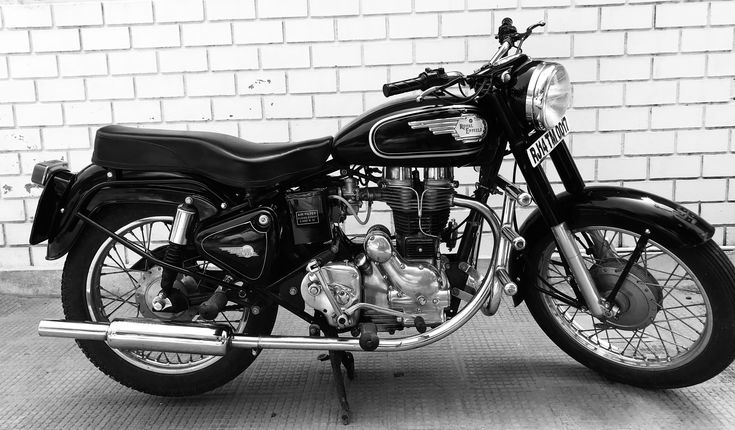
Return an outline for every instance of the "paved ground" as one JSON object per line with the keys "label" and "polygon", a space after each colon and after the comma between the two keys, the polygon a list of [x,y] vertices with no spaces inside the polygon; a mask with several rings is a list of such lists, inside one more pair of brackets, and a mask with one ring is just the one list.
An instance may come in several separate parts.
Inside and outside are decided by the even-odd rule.
{"label": "paved ground", "polygon": [[[422,350],[403,353],[356,353],[357,378],[347,386],[354,419],[349,428],[583,428],[587,429],[660,428],[735,428],[735,366],[728,369],[719,376],[696,387],[665,391],[648,391],[609,382],[563,355],[540,331],[523,307],[516,310],[504,306],[498,316],[489,318],[479,315],[452,337]],[[235,381],[204,396],[177,399],[153,397],[120,386],[95,369],[70,340],[37,337],[36,326],[41,318],[62,318],[59,298],[25,298],[0,294],[0,363],[0,429],[71,429],[130,428],[143,429],[338,428],[338,405],[334,396],[328,364],[316,361],[316,352],[265,351],[252,367]],[[300,332],[305,332],[294,319],[280,317],[276,328],[281,334],[291,326]]]}

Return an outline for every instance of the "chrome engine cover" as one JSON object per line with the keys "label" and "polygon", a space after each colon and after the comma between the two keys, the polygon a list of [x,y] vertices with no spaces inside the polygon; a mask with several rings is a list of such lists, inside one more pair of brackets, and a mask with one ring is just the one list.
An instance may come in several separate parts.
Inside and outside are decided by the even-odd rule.
{"label": "chrome engine cover", "polygon": [[[360,302],[362,281],[360,272],[354,264],[343,262],[331,262],[321,266],[315,263],[308,268],[309,272],[303,279],[301,285],[301,293],[306,304],[323,313],[331,325],[337,327],[351,327],[357,324],[359,317],[359,310],[351,315],[344,314],[343,310]],[[326,283],[327,289],[323,288],[323,283]]]}

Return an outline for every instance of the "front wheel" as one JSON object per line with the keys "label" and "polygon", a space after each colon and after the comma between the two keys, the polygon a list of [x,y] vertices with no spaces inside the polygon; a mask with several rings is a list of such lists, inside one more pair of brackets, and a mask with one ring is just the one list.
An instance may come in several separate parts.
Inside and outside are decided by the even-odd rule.
{"label": "front wheel", "polygon": [[[526,268],[522,282],[528,287],[527,306],[541,328],[558,346],[577,361],[613,380],[645,388],[673,388],[697,384],[715,376],[727,367],[735,357],[735,270],[720,248],[712,240],[693,248],[687,248],[675,243],[662,244],[652,235],[615,297],[617,317],[603,321],[591,316],[584,306],[574,305],[575,288],[560,256],[555,242],[550,232],[533,244],[528,251]],[[604,298],[614,288],[621,272],[646,226],[632,231],[617,226],[599,215],[589,215],[569,224],[599,292]]]}

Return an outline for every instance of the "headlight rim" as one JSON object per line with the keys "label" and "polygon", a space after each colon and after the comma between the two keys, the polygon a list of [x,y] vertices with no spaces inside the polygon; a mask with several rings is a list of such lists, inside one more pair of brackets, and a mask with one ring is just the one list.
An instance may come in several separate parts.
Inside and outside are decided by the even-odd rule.
{"label": "headlight rim", "polygon": [[542,62],[535,67],[528,84],[526,93],[525,108],[526,118],[531,124],[535,128],[539,130],[546,130],[551,127],[547,127],[544,109],[544,99],[551,83],[551,78],[557,70],[562,69],[566,74],[566,70],[563,65],[553,62]]}

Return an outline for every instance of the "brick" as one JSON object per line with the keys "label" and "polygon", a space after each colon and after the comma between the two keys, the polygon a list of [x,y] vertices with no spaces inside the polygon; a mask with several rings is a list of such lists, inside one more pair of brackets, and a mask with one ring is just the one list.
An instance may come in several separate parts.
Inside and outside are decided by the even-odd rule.
{"label": "brick", "polygon": [[0,34],[0,53],[4,54],[7,53],[13,53],[30,52],[30,46],[28,32],[26,31],[3,30]]}
{"label": "brick", "polygon": [[333,67],[356,66],[361,64],[361,49],[358,44],[341,43],[337,44],[316,44],[312,46],[312,61],[314,67]]}
{"label": "brick", "polygon": [[669,178],[698,177],[701,173],[701,157],[697,155],[674,155],[666,157],[652,157],[650,160],[650,178]]}
{"label": "brick", "polygon": [[388,42],[366,42],[363,46],[363,52],[365,65],[379,65],[408,64],[412,63],[412,43],[409,41],[392,41]]}
{"label": "brick", "polygon": [[576,84],[573,88],[573,102],[575,107],[619,106],[623,104],[623,83],[612,83],[608,84],[596,83],[594,84]]}
{"label": "brick", "polygon": [[604,33],[594,33],[574,36],[574,56],[591,56],[622,55],[624,52],[624,33],[620,32],[608,32]]}
{"label": "brick", "polygon": [[179,97],[184,95],[183,77],[179,75],[155,75],[153,76],[145,76],[135,77],[135,83],[136,93],[139,98],[154,98]]}
{"label": "brick", "polygon": [[293,94],[304,93],[311,93],[336,92],[336,74],[334,69],[322,69],[310,70],[293,70],[288,72],[288,86],[289,92]]}
{"label": "brick", "polygon": [[388,82],[387,75],[387,69],[383,67],[374,67],[372,68],[364,68],[344,69],[338,70],[339,82],[339,88],[341,92],[350,91],[373,91],[380,90],[385,83]]}
{"label": "brick", "polygon": [[[571,35],[557,34],[537,34],[527,40],[523,46],[524,50],[528,52],[538,53],[545,58],[566,58],[571,56]],[[490,55],[495,52],[496,48],[493,43],[493,48],[488,54],[487,59],[489,59]]]}
{"label": "brick", "polygon": [[733,28],[698,28],[696,29],[683,29],[682,34],[681,51],[684,52],[723,51],[731,51],[733,44]]}
{"label": "brick", "polygon": [[36,96],[34,82],[31,80],[14,80],[12,81],[0,81],[0,101],[3,103],[32,102],[36,100]]}
{"label": "brick", "polygon": [[711,105],[706,107],[705,126],[710,127],[721,127],[725,126],[730,127],[735,126],[735,103]]}
{"label": "brick", "polygon": [[303,17],[307,16],[307,0],[281,0],[277,2],[270,0],[257,0],[257,9],[259,18],[299,17]]}
{"label": "brick", "polygon": [[439,19],[437,14],[420,14],[418,15],[397,15],[388,17],[389,34],[390,38],[395,39],[408,38],[437,37],[438,33]]}
{"label": "brick", "polygon": [[442,63],[454,61],[460,62],[465,60],[465,44],[464,39],[458,38],[456,39],[425,40],[415,41],[415,52],[416,63]]}
{"label": "brick", "polygon": [[54,22],[57,27],[70,26],[78,26],[99,25],[103,24],[101,4],[98,2],[80,2],[78,3],[61,3],[53,5]]}
{"label": "brick", "polygon": [[127,27],[105,27],[101,28],[81,28],[82,45],[85,50],[97,50],[120,49],[125,49],[130,48],[130,35]]}
{"label": "brick", "polygon": [[214,118],[219,120],[262,119],[262,112],[260,98],[256,97],[237,97],[235,98],[217,98],[213,99]]}
{"label": "brick", "polygon": [[704,75],[705,65],[705,55],[690,55],[664,56],[654,57],[653,68],[653,74],[654,78],[668,78],[691,77],[699,77]]}
{"label": "brick", "polygon": [[308,118],[312,117],[312,101],[311,96],[300,95],[296,96],[288,95],[290,96],[267,96],[263,98],[265,118],[270,119],[301,118]]}
{"label": "brick", "polygon": [[599,10],[596,8],[576,8],[574,9],[550,9],[547,11],[548,19],[548,27],[547,31],[552,32],[563,32],[596,31],[598,28],[598,19]]}
{"label": "brick", "polygon": [[675,132],[671,131],[645,131],[643,132],[633,132],[625,133],[624,138],[624,153],[627,155],[647,155],[659,154],[668,155],[674,153],[675,137]]}
{"label": "brick", "polygon": [[216,47],[208,49],[210,70],[216,71],[219,70],[239,70],[256,69],[259,67],[258,62],[258,52],[256,47],[236,46],[230,47]]}
{"label": "brick", "polygon": [[571,125],[571,129],[576,132],[591,131],[597,131],[597,109],[577,109],[571,108],[565,115]]}
{"label": "brick", "polygon": [[105,54],[101,53],[84,53],[80,54],[66,54],[58,55],[58,59],[61,76],[90,76],[107,74],[107,62]]}
{"label": "brick", "polygon": [[280,45],[278,46],[268,46],[260,48],[262,69],[266,69],[305,68],[310,66],[309,47],[306,45]]}
{"label": "brick", "polygon": [[701,216],[710,223],[717,224],[727,224],[732,223],[732,216],[735,211],[735,203],[731,202],[726,203],[701,203]]}
{"label": "brick", "polygon": [[708,76],[731,76],[735,75],[735,53],[717,53],[707,55],[707,71]]}
{"label": "brick", "polygon": [[121,99],[134,98],[133,77],[99,77],[97,78],[87,78],[87,95],[90,100]]}
{"label": "brick", "polygon": [[289,132],[288,121],[283,121],[269,120],[267,121],[249,121],[240,123],[240,134],[241,138],[255,142],[270,143],[289,142]]}
{"label": "brick", "polygon": [[490,12],[472,12],[468,13],[450,13],[441,15],[441,35],[446,36],[489,35],[493,34],[494,31],[489,24],[492,22],[492,16]]}
{"label": "brick", "polygon": [[52,19],[50,6],[46,4],[20,4],[16,5],[8,4],[3,4],[2,11],[5,28],[20,28],[43,27],[52,27]]}
{"label": "brick", "polygon": [[320,95],[314,96],[314,104],[315,116],[320,117],[336,117],[358,115],[363,112],[362,105],[362,98],[360,94],[330,94],[326,95]]}
{"label": "brick", "polygon": [[575,133],[573,137],[573,156],[579,157],[617,156],[621,155],[622,149],[622,134],[616,133]]}
{"label": "brick", "polygon": [[303,20],[289,20],[285,22],[285,38],[287,42],[303,42],[326,41],[334,41],[334,19],[305,19]]}
{"label": "brick", "polygon": [[155,51],[151,50],[135,50],[123,52],[114,52],[108,54],[110,73],[114,75],[125,74],[131,74],[154,73],[157,71],[157,64]]}
{"label": "brick", "polygon": [[61,270],[65,263],[65,257],[55,260],[46,260],[45,258],[47,254],[47,246],[34,246],[30,247],[31,255],[31,259],[34,268],[39,267],[39,268]]}
{"label": "brick", "polygon": [[211,74],[207,74],[195,74],[187,75],[185,84],[186,90],[188,96],[212,96],[235,95],[235,78],[233,73],[217,73]]}
{"label": "brick", "polygon": [[692,105],[689,106],[681,105],[675,106],[656,106],[652,108],[651,128],[656,129],[668,129],[694,127],[701,127],[702,123],[702,106]]}
{"label": "brick", "polygon": [[182,49],[178,50],[165,50],[159,51],[159,67],[161,72],[190,72],[207,70],[207,64],[206,51],[203,49]]}
{"label": "brick", "polygon": [[134,48],[150,48],[173,47],[179,47],[181,44],[179,30],[179,25],[170,24],[168,25],[142,26],[135,26],[131,28],[132,38],[132,44]]}
{"label": "brick", "polygon": [[36,126],[61,125],[63,121],[62,116],[61,104],[19,104],[15,106],[16,122],[18,126]]}
{"label": "brick", "polygon": [[680,202],[716,201],[723,201],[727,195],[726,188],[726,179],[697,179],[693,180],[677,180],[676,184],[675,201]]}
{"label": "brick", "polygon": [[703,26],[707,24],[707,14],[708,4],[698,2],[694,3],[691,2],[681,3],[661,5],[656,5],[656,10],[655,27],[675,27],[698,26]]}
{"label": "brick", "polygon": [[679,51],[679,30],[653,30],[651,31],[636,31],[628,33],[627,48],[627,54],[633,54],[669,53]]}
{"label": "brick", "polygon": [[572,83],[587,82],[592,82],[597,80],[598,60],[590,58],[588,59],[571,59],[565,60],[563,65],[567,70]]}
{"label": "brick", "polygon": [[488,37],[482,37],[478,38],[472,37],[467,37],[467,57],[468,61],[479,61],[486,62],[497,48],[497,41]]}
{"label": "brick", "polygon": [[680,82],[679,101],[681,103],[714,102],[725,102],[731,99],[732,91],[732,79],[712,79],[704,80],[699,79],[695,80],[683,80]]}
{"label": "brick", "polygon": [[598,160],[597,179],[602,181],[609,180],[621,180],[642,179],[646,179],[647,159],[644,157],[627,157],[625,158],[604,158]]}
{"label": "brick", "polygon": [[108,124],[112,122],[111,106],[109,102],[77,102],[64,104],[64,111],[66,124],[73,125],[100,124]]}
{"label": "brick", "polygon": [[29,78],[52,77],[58,76],[56,58],[54,55],[35,55],[33,56],[13,56],[8,58],[10,71],[10,75],[15,78]]}
{"label": "brick", "polygon": [[252,72],[241,72],[236,75],[237,85],[239,94],[284,94],[286,91],[285,76],[285,72],[279,71],[256,71]]}
{"label": "brick", "polygon": [[8,78],[9,74],[8,75],[7,58],[5,57],[0,57],[0,79],[3,79]]}
{"label": "brick", "polygon": [[37,163],[55,159],[63,161],[67,159],[66,151],[49,151],[45,150],[40,152],[24,152],[20,154],[21,170],[26,174],[32,173],[34,167]]}
{"label": "brick", "polygon": [[207,121],[212,119],[212,113],[209,99],[200,98],[202,99],[187,99],[165,100],[162,101],[164,117],[165,121]]}
{"label": "brick", "polygon": [[107,1],[103,3],[104,15],[106,25],[127,24],[132,24],[153,23],[153,18],[152,3],[149,1],[124,1],[117,0],[113,1]]}
{"label": "brick", "polygon": [[631,82],[626,85],[626,105],[633,105],[671,104],[676,103],[676,96],[677,92],[676,85],[676,81],[647,81],[645,82]]}
{"label": "brick", "polygon": [[339,40],[365,40],[384,39],[386,36],[386,23],[384,17],[361,17],[357,18],[343,18],[337,20],[337,36]]}
{"label": "brick", "polygon": [[42,130],[43,134],[43,147],[48,150],[59,149],[85,149],[90,148],[90,139],[88,127],[63,127],[61,128],[45,128]]}
{"label": "brick", "polygon": [[649,108],[632,107],[627,108],[608,108],[599,110],[599,130],[638,130],[648,128]]}
{"label": "brick", "polygon": [[5,238],[6,244],[11,245],[27,245],[30,236],[30,232],[32,225],[28,223],[4,223],[5,231]]}
{"label": "brick", "polygon": [[650,79],[651,75],[651,59],[647,56],[643,57],[604,58],[600,58],[600,81],[619,81],[642,80]]}
{"label": "brick", "polygon": [[137,100],[133,101],[114,101],[112,106],[115,123],[134,123],[157,122],[162,121],[160,105],[159,101],[154,101]]}
{"label": "brick", "polygon": [[488,10],[505,9],[510,8],[514,9],[518,7],[518,0],[467,0],[467,6],[468,10]]}
{"label": "brick", "polygon": [[626,0],[576,0],[574,5],[581,6],[600,5],[621,4],[625,3]]}
{"label": "brick", "polygon": [[154,1],[154,9],[156,22],[177,22],[202,21],[204,17],[202,0],[180,0],[174,1],[162,0]]}
{"label": "brick", "polygon": [[12,127],[14,124],[14,117],[12,107],[11,105],[0,105],[0,127]]}
{"label": "brick", "polygon": [[53,101],[77,101],[85,99],[85,93],[84,80],[80,78],[67,78],[65,79],[39,80],[36,82],[39,100],[44,102]]}
{"label": "brick", "polygon": [[650,180],[648,181],[625,181],[623,185],[625,187],[646,192],[669,199],[674,199],[674,194],[673,190],[674,186],[674,180]]}
{"label": "brick", "polygon": [[220,20],[225,20],[227,21],[239,19],[250,19],[255,18],[255,7],[254,0],[205,0],[205,7],[207,19],[211,21]]}
{"label": "brick", "polygon": [[566,6],[571,4],[571,0],[521,0],[521,7],[559,7]]}
{"label": "brick", "polygon": [[[326,118],[324,119],[295,120],[290,121],[291,127],[291,139],[295,141],[313,139],[320,136],[331,136],[335,134],[339,128],[337,119]],[[373,207],[373,211],[378,206],[374,204]]]}
{"label": "brick", "polygon": [[735,24],[735,3],[728,1],[717,1],[711,2],[710,17],[710,25],[728,25]]}
{"label": "brick", "polygon": [[274,43],[279,43],[283,42],[283,22],[274,20],[272,21],[267,21],[237,22],[233,23],[234,35],[234,43],[239,44],[251,44]]}
{"label": "brick", "polygon": [[366,15],[373,14],[383,14],[406,13],[410,13],[412,10],[412,4],[411,0],[362,0],[362,13]]}
{"label": "brick", "polygon": [[415,3],[414,10],[417,12],[446,11],[452,11],[465,9],[463,3],[455,0],[421,0],[416,2]]}
{"label": "brick", "polygon": [[185,24],[182,25],[183,43],[184,46],[203,46],[232,45],[232,35],[230,23],[224,21],[223,23]]}
{"label": "brick", "polygon": [[0,172],[2,172],[2,175],[18,175],[21,173],[20,166],[20,161],[18,153],[0,153]]}
{"label": "brick", "polygon": [[703,176],[708,177],[732,177],[732,166],[735,165],[735,154],[719,154],[715,155],[703,155]]}
{"label": "brick", "polygon": [[29,247],[4,247],[0,249],[0,267],[7,269],[15,269],[26,268],[31,265],[30,260]]}
{"label": "brick", "polygon": [[24,151],[28,150],[35,151],[42,149],[39,130],[37,129],[15,129],[11,130],[0,130],[0,149],[12,151]]}
{"label": "brick", "polygon": [[79,31],[76,29],[55,29],[53,30],[31,30],[31,37],[35,53],[36,52],[71,51],[76,51],[80,50],[80,44]]}
{"label": "brick", "polygon": [[359,0],[310,0],[309,5],[309,11],[311,16],[334,16],[359,15]]}
{"label": "brick", "polygon": [[217,122],[199,123],[196,124],[196,131],[206,131],[224,134],[233,136],[237,136],[239,128],[237,122],[233,121],[229,122],[223,121],[215,121]]}
{"label": "brick", "polygon": [[729,130],[725,129],[715,129],[705,130],[698,129],[694,130],[679,130],[677,133],[677,152],[682,153],[726,152],[728,148],[729,138]]}
{"label": "brick", "polygon": [[601,8],[601,30],[648,29],[652,27],[653,21],[653,5],[644,5],[634,6],[629,5],[625,6],[605,7]]}
{"label": "brick", "polygon": [[78,171],[82,169],[91,164],[92,152],[94,151],[88,150],[69,150],[69,165],[70,170],[74,171]]}

